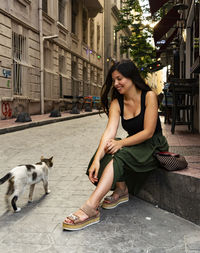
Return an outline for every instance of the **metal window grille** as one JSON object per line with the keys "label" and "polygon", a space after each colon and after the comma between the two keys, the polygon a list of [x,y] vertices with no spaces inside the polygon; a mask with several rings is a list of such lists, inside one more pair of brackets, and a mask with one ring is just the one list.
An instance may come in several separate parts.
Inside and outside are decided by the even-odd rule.
{"label": "metal window grille", "polygon": [[84,96],[88,96],[92,93],[89,92],[91,91],[90,87],[90,83],[86,81],[83,81],[83,94]]}
{"label": "metal window grille", "polygon": [[72,92],[72,95],[74,98],[79,95],[79,90],[80,82],[77,78],[78,73],[78,69],[77,62],[73,61],[72,62],[72,90],[71,88]]}
{"label": "metal window grille", "polygon": [[65,68],[66,70],[65,65],[65,57],[61,55],[59,55],[59,74],[60,72],[59,76],[60,90],[60,98],[64,97],[63,96],[63,79],[62,74],[66,73],[65,72]]}
{"label": "metal window grille", "polygon": [[73,77],[72,78],[72,93],[73,99],[76,99],[77,95],[78,97],[79,95],[80,81],[77,79]]}
{"label": "metal window grille", "polygon": [[21,63],[26,61],[26,38],[23,36],[14,32],[12,34],[12,40],[13,58],[13,84],[14,94],[18,94],[21,95],[22,93],[22,74],[23,70],[22,65]]}
{"label": "metal window grille", "polygon": [[90,45],[93,50],[94,47],[94,21],[92,18],[90,21]]}
{"label": "metal window grille", "polygon": [[90,79],[93,84],[94,82],[94,71],[91,71],[90,75]]}
{"label": "metal window grille", "polygon": [[87,81],[88,78],[87,67],[83,67],[83,80],[86,81]]}
{"label": "metal window grille", "polygon": [[59,93],[61,99],[63,96],[63,78],[61,74],[59,76],[60,90],[60,95]]}
{"label": "metal window grille", "polygon": [[101,49],[100,48],[100,25],[97,25],[97,50]]}

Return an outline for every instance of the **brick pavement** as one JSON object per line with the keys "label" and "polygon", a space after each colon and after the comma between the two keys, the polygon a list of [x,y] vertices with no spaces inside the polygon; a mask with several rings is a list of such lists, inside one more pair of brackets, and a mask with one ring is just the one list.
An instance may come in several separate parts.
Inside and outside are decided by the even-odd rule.
{"label": "brick pavement", "polygon": [[[66,215],[77,209],[88,197],[94,187],[88,180],[85,172],[89,159],[95,150],[106,123],[106,116],[93,115],[95,116],[81,118],[33,128],[29,128],[21,131],[0,135],[1,148],[0,153],[0,176],[3,176],[9,169],[18,164],[36,162],[41,155],[49,156],[54,154],[54,167],[50,173],[50,182],[51,194],[44,198],[42,184],[37,184],[33,203],[27,205],[27,200],[28,192],[26,191],[20,199],[18,204],[23,208],[20,213],[5,212],[5,207],[3,201],[3,195],[6,190],[6,184],[0,186],[1,199],[0,212],[0,252],[4,253],[11,252],[19,253],[26,252],[32,253],[39,252],[48,252],[91,253],[95,252],[108,253],[114,252],[147,253],[195,253],[200,252],[200,227],[194,224],[132,196],[129,202],[113,210],[101,210],[101,223],[77,232],[62,232],[62,222]],[[120,128],[119,135],[124,135],[124,133]]]}

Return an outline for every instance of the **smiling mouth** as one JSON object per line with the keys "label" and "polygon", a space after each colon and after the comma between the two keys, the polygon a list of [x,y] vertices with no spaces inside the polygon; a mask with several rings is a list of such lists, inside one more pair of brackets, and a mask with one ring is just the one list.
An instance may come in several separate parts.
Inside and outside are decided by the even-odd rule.
{"label": "smiling mouth", "polygon": [[116,88],[118,91],[122,89],[122,87],[118,87]]}

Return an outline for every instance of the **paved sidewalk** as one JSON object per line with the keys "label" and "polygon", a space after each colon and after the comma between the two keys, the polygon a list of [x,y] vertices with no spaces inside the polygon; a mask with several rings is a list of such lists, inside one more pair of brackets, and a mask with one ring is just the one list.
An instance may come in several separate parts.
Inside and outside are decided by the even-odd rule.
{"label": "paved sidewalk", "polygon": [[190,168],[198,169],[199,171],[199,177],[200,175],[200,134],[198,133],[192,134],[192,133],[188,131],[188,127],[183,125],[177,125],[175,131],[176,129],[175,134],[171,134],[171,125],[169,124],[164,124],[164,119],[165,118],[161,117],[163,132],[167,139],[170,147],[170,151],[184,155],[188,163]]}
{"label": "paved sidewalk", "polygon": [[13,132],[21,130],[32,127],[40,126],[44,125],[73,119],[78,118],[99,114],[99,110],[92,109],[94,110],[91,112],[89,112],[81,111],[80,114],[72,114],[68,112],[63,112],[61,113],[61,117],[49,117],[50,113],[41,115],[31,115],[31,117],[32,121],[28,122],[15,122],[16,118],[1,120],[0,121],[0,134],[4,134],[6,133]]}
{"label": "paved sidewalk", "polygon": [[[44,197],[42,184],[37,184],[33,203],[27,205],[27,190],[19,200],[19,205],[23,210],[19,213],[6,212],[3,200],[3,195],[6,190],[7,184],[0,185],[1,198],[0,203],[0,253],[20,253],[24,252],[31,253],[120,253],[200,253],[200,227],[171,213],[160,209],[135,197],[131,196],[129,203],[124,204],[113,210],[101,210],[101,223],[76,232],[62,231],[62,222],[66,215],[77,209],[88,197],[94,187],[88,180],[85,172],[89,157],[93,154],[107,121],[107,116],[94,115],[90,117],[85,117],[41,126],[7,134],[0,135],[1,148],[0,153],[0,177],[4,176],[7,170],[20,163],[31,163],[43,154],[54,155],[55,166],[50,173],[50,180],[51,194]],[[190,143],[186,143],[185,147],[193,145],[195,139]],[[168,134],[167,125],[165,125],[164,134]],[[185,141],[181,137],[176,141]],[[121,128],[118,135],[123,135]],[[173,147],[180,145],[176,142]],[[175,134],[173,138],[178,138]]]}

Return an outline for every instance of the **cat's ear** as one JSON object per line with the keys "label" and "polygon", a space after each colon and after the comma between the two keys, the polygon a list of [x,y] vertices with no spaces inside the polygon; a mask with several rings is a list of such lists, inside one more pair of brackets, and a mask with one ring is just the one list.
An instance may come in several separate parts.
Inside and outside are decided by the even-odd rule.
{"label": "cat's ear", "polygon": [[40,159],[43,160],[44,158],[42,155]]}
{"label": "cat's ear", "polygon": [[53,156],[48,159],[52,161],[53,157]]}

